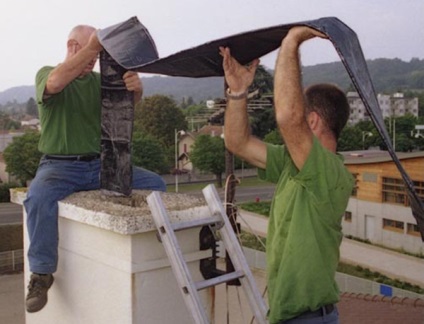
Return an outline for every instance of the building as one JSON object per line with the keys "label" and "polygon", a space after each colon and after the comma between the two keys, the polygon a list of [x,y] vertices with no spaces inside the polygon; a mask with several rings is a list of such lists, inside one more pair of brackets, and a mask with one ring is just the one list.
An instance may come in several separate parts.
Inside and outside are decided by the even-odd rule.
{"label": "building", "polygon": [[27,115],[21,120],[21,124],[22,128],[26,128],[40,130],[40,123],[39,119],[28,115]]}
{"label": "building", "polygon": [[[344,234],[365,240],[369,240],[372,243],[417,254],[424,254],[424,246],[415,219],[412,214],[408,197],[401,175],[387,151],[358,151],[354,152],[343,152],[346,166],[355,177],[356,183],[342,222]],[[424,200],[424,151],[419,152],[397,153],[399,159],[414,184],[419,196]]]}
{"label": "building", "polygon": [[193,166],[190,160],[189,155],[190,150],[191,152],[191,147],[194,143],[197,136],[206,134],[212,136],[223,136],[223,126],[207,125],[197,131],[193,132],[184,132],[184,135],[179,136],[178,147],[178,169],[187,171],[192,172],[193,170]]}
{"label": "building", "polygon": [[[410,98],[405,98],[402,93],[396,93],[391,95],[378,94],[377,98],[382,114],[383,118],[394,117],[399,117],[408,114],[418,117],[419,108],[418,107],[418,97]],[[352,125],[364,120],[369,121],[371,120],[369,115],[362,101],[362,100],[357,92],[348,92],[347,96],[350,107],[350,113],[349,124]]]}

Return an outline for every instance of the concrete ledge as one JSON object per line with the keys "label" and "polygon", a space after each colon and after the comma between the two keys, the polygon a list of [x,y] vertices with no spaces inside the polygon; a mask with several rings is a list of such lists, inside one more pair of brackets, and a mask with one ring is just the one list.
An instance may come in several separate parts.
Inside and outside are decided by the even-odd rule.
{"label": "concrete ledge", "polygon": [[[151,214],[150,210],[146,202],[146,197],[152,192],[144,190],[133,190],[132,197],[113,197],[104,195],[100,190],[78,192],[73,194],[59,202],[59,215],[61,217],[121,234],[128,235],[156,230]],[[190,195],[173,193],[160,193],[170,217],[171,222],[183,221],[208,217],[209,209],[206,204],[204,198],[195,197]],[[23,205],[26,196],[26,190],[20,189],[11,189],[11,202]]]}

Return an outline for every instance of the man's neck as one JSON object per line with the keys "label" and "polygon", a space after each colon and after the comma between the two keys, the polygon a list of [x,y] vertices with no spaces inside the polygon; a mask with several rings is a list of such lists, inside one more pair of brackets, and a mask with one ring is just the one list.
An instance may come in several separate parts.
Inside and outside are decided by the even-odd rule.
{"label": "man's neck", "polygon": [[323,147],[330,151],[331,152],[336,153],[337,146],[337,142],[334,137],[335,136],[322,134],[322,135],[318,137],[318,139]]}

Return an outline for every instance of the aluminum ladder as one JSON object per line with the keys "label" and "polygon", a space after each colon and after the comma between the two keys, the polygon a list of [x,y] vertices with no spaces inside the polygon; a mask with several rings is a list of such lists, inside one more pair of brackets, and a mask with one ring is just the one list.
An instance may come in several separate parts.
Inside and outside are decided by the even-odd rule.
{"label": "aluminum ladder", "polygon": [[[221,201],[214,185],[210,184],[202,190],[204,196],[209,208],[211,216],[201,219],[171,223],[159,192],[153,192],[146,198],[151,211],[156,226],[181,292],[187,308],[193,319],[194,323],[199,324],[206,324],[210,322],[200,298],[198,291],[210,287],[233,280],[239,279],[244,292],[257,323],[263,324],[267,323],[266,317],[267,311],[267,307],[256,285],[255,281],[236,236],[226,215]],[[176,237],[175,232],[186,229],[205,226],[211,226],[212,230],[217,230],[234,266],[234,272],[224,274],[214,278],[195,282],[192,277],[184,258]]]}

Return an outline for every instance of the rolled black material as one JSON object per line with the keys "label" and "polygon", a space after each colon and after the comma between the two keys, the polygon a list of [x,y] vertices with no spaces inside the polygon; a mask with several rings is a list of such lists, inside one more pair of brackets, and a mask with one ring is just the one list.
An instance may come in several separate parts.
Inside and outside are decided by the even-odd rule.
{"label": "rolled black material", "polygon": [[122,194],[127,196],[131,194],[132,184],[131,146],[134,110],[134,96],[132,92],[127,91],[124,83],[122,77],[126,70],[116,63],[106,51],[102,51],[100,56],[101,76],[101,94],[102,100],[101,127],[101,168],[100,185],[102,189]]}
{"label": "rolled black material", "polygon": [[[132,176],[131,147],[134,113],[134,93],[127,91],[122,75],[129,69],[124,67],[129,64],[142,64],[158,58],[156,47],[146,28],[140,24],[136,18],[132,18],[127,21],[104,29],[98,32],[98,37],[105,50],[100,53],[101,83],[101,100],[102,104],[101,123],[101,168],[100,183],[101,189],[115,193],[130,196],[132,189]],[[119,64],[115,60],[119,58]]]}

